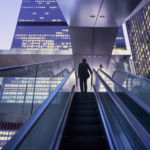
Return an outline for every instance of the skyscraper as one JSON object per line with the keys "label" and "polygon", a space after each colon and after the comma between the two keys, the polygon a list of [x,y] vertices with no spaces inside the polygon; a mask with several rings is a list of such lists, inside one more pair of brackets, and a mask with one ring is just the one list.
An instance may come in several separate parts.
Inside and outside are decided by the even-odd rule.
{"label": "skyscraper", "polygon": [[32,1],[23,0],[22,3],[21,9],[19,15],[17,25],[14,36],[11,48],[13,50],[17,49],[18,50],[72,50],[69,28],[55,0],[30,0]]}
{"label": "skyscraper", "polygon": [[114,45],[114,48],[112,49],[117,50],[126,50],[126,47],[124,35],[122,26],[120,26],[118,30],[118,31]]}
{"label": "skyscraper", "polygon": [[149,2],[140,10],[126,22],[126,23],[128,34],[129,39],[131,48],[132,54],[134,61],[135,68],[136,72],[136,74],[144,77],[148,77],[147,76],[149,72],[150,66],[149,60],[150,61],[150,24],[149,17],[150,19],[150,2]]}

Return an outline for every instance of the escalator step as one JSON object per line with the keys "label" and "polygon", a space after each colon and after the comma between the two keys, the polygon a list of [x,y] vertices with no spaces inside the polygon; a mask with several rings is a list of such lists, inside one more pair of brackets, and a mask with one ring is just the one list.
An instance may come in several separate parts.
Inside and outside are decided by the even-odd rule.
{"label": "escalator step", "polygon": [[101,122],[100,118],[94,117],[72,117],[68,119],[68,124],[73,125],[101,125],[102,124],[102,120]]}
{"label": "escalator step", "polygon": [[95,125],[68,125],[66,131],[65,130],[65,135],[70,136],[103,136],[104,134],[103,130],[103,126]]}
{"label": "escalator step", "polygon": [[72,105],[71,108],[71,110],[97,110],[98,109],[96,105]]}
{"label": "escalator step", "polygon": [[106,137],[85,137],[79,136],[81,137],[75,136],[77,137],[65,137],[62,142],[62,144],[60,148],[60,150],[105,150],[110,149],[106,146],[108,146],[107,144]]}
{"label": "escalator step", "polygon": [[96,105],[96,101],[73,101],[72,103],[75,105]]}
{"label": "escalator step", "polygon": [[85,101],[92,101],[96,99],[94,98],[77,98],[72,101],[82,101],[80,100]]}
{"label": "escalator step", "polygon": [[73,110],[72,112],[71,110],[69,117],[74,116],[82,117],[85,116],[90,116],[88,117],[92,116],[95,116],[99,118],[99,112],[95,110]]}
{"label": "escalator step", "polygon": [[75,93],[70,110],[66,124],[59,150],[105,150],[109,149],[106,135],[101,117],[99,113],[97,103],[95,97],[93,93]]}

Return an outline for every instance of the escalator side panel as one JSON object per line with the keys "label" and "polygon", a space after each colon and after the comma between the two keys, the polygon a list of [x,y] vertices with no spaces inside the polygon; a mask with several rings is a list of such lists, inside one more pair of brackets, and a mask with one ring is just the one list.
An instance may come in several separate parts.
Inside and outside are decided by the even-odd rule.
{"label": "escalator side panel", "polygon": [[150,132],[150,115],[148,114],[144,111],[143,110],[140,106],[135,103],[131,98],[124,93],[120,92],[115,92],[116,94],[125,105],[130,111],[134,116],[142,125],[147,131],[149,134]]}
{"label": "escalator side panel", "polygon": [[68,92],[61,92],[57,94],[52,103],[48,107],[41,117],[37,122],[36,124],[27,136],[23,142],[18,149],[18,150],[27,149],[35,149],[39,150],[43,149],[44,150],[49,149],[49,147],[52,141],[58,124],[63,111],[70,93]]}
{"label": "escalator side panel", "polygon": [[109,95],[110,94],[103,92],[105,93],[100,92],[99,95],[101,100],[106,113],[107,117],[112,128],[112,130],[115,136],[117,143],[121,150],[122,149],[134,149],[142,150],[144,146],[142,144],[138,138],[129,124],[122,114],[119,109],[113,101]]}

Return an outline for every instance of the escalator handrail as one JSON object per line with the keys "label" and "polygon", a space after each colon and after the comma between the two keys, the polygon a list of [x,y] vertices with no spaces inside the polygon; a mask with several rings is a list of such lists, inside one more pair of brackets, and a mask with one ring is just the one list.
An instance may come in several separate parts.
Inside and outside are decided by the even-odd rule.
{"label": "escalator handrail", "polygon": [[57,60],[45,62],[36,63],[23,65],[14,66],[10,67],[0,68],[0,72],[1,71],[12,69],[25,67],[30,66],[43,64],[48,63],[56,62],[66,60],[72,60],[70,59],[60,59],[62,60]]}
{"label": "escalator handrail", "polygon": [[114,92],[112,90],[102,78],[95,70],[94,68],[93,70],[94,72],[99,79],[102,83],[106,89],[108,93],[111,97],[124,116],[127,120],[129,124],[130,124],[132,128],[135,132],[139,138],[146,148],[146,149],[150,149],[150,137],[148,133],[147,132],[138,121],[127,108]]}
{"label": "escalator handrail", "polygon": [[125,93],[135,102],[137,103],[135,104],[137,104],[146,112],[150,115],[150,107],[147,105],[141,100],[133,94],[130,92],[125,88],[117,82],[103,71],[100,69],[97,70],[100,71],[108,78],[116,85],[117,85],[119,89],[120,89]]}
{"label": "escalator handrail", "polygon": [[53,100],[59,91],[71,75],[74,71],[74,70],[73,68],[70,72],[56,88],[49,96],[32,115],[23,125],[17,132],[7,143],[3,148],[3,150],[9,150],[7,149],[11,150],[10,149],[14,150],[18,148],[22,142],[26,137],[28,134],[32,129],[36,123],[42,115]]}
{"label": "escalator handrail", "polygon": [[69,96],[67,103],[62,114],[60,121],[59,122],[61,123],[59,123],[57,131],[59,131],[55,134],[56,136],[54,137],[57,137],[53,140],[53,144],[51,144],[49,150],[58,150],[60,145],[63,134],[65,127],[68,116],[72,102],[74,96],[75,86],[74,84],[73,86]]}
{"label": "escalator handrail", "polygon": [[109,145],[111,150],[119,150],[118,146],[117,145],[116,141],[113,134],[107,119],[108,118],[104,116],[106,116],[104,113],[100,99],[95,87],[95,85],[93,85],[94,92],[98,106],[99,111],[101,115],[102,121],[104,125],[105,130],[107,137]]}
{"label": "escalator handrail", "polygon": [[119,71],[120,71],[127,74],[142,80],[146,80],[146,81],[150,82],[150,80],[146,78],[136,75],[121,69],[116,69],[113,74],[112,77],[113,78],[116,72]]}
{"label": "escalator handrail", "polygon": [[64,69],[60,72],[57,74],[53,76],[56,77],[57,77],[62,73],[66,71],[68,71],[69,74],[69,70],[66,68]]}

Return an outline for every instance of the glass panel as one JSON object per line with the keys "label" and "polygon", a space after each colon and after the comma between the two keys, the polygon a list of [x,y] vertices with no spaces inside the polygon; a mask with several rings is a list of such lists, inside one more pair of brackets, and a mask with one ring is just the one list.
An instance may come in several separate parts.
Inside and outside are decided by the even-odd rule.
{"label": "glass panel", "polygon": [[[34,149],[49,149],[50,146],[54,137],[56,129],[59,124],[59,121],[61,117],[65,107],[67,103],[68,98],[71,91],[72,86],[76,83],[74,82],[73,82],[70,84],[71,78],[75,76],[75,74],[72,74],[65,84],[63,86],[59,91],[56,96],[51,103],[47,108],[40,118],[34,126],[30,132],[22,143],[18,149],[20,150],[25,149],[32,149],[34,146]],[[61,77],[59,77],[55,79],[59,79]],[[55,92],[54,90],[53,92]]]}
{"label": "glass panel", "polygon": [[126,83],[127,86],[126,87],[124,86],[125,88],[137,97],[147,105],[150,106],[150,98],[149,100],[150,94],[150,81],[138,78],[128,74],[124,72],[122,72],[118,70],[114,75],[113,78],[115,80],[120,84],[123,86]]}
{"label": "glass panel", "polygon": [[[99,70],[99,74],[112,90],[112,91],[116,93],[116,94],[119,98],[130,111],[134,116],[143,126],[147,131],[148,132],[150,133],[150,115],[146,112],[137,104],[125,93],[120,89],[119,89],[117,85],[115,84],[100,71]],[[128,78],[128,86],[131,85],[132,79],[130,78]]]}
{"label": "glass panel", "polygon": [[[117,106],[112,99],[108,93],[106,89],[101,91],[100,87],[101,88],[103,88],[101,81],[100,81],[96,75],[94,75],[93,78],[93,82],[99,95],[100,99],[102,103],[103,109],[104,107],[104,112],[108,120],[110,126],[114,135],[116,141],[119,148],[120,149],[136,149],[141,150],[145,149],[143,145],[130,125]],[[124,93],[120,91],[119,91],[115,84],[114,84],[105,76],[101,73],[99,73],[104,80],[105,81],[106,81],[108,85],[113,91],[117,91],[117,93]]]}
{"label": "glass panel", "polygon": [[[37,65],[34,65],[20,66],[16,68],[0,69],[0,122],[14,123],[16,122],[21,123],[25,123],[26,121],[34,112],[49,96],[62,81],[69,73],[72,69],[71,62],[70,58],[65,60],[62,60],[58,61],[42,63]],[[68,89],[70,92],[70,86],[69,84],[65,84],[61,90],[61,91]],[[6,141],[5,139],[5,144],[1,144],[3,147],[9,139],[8,137]],[[71,85],[75,83],[70,81]],[[4,142],[0,138],[0,142]],[[75,82],[75,78],[73,78],[74,80]],[[8,131],[10,130],[9,128]]]}

